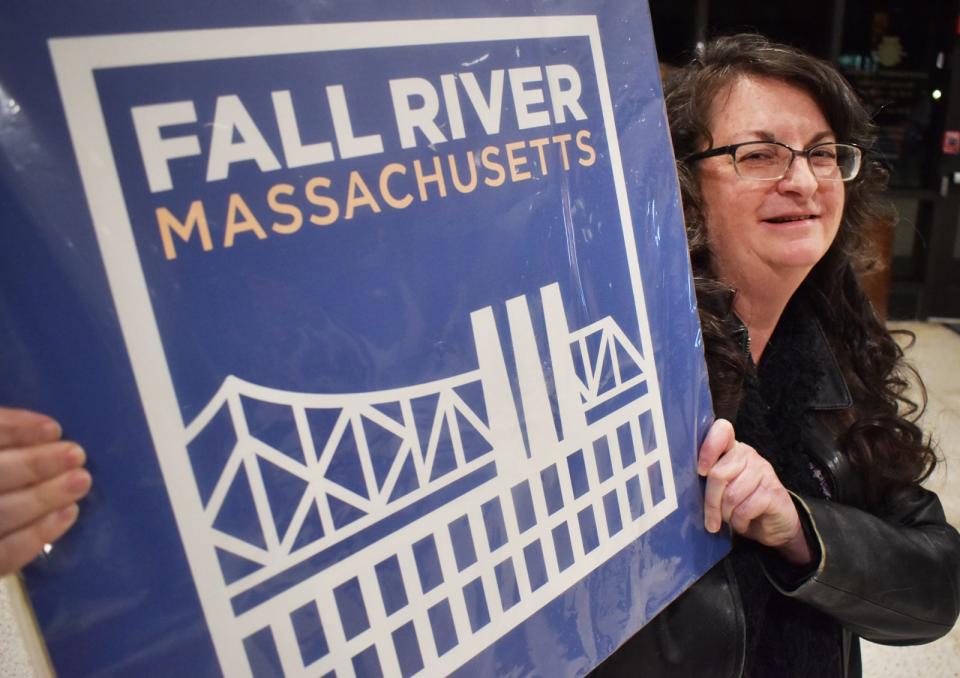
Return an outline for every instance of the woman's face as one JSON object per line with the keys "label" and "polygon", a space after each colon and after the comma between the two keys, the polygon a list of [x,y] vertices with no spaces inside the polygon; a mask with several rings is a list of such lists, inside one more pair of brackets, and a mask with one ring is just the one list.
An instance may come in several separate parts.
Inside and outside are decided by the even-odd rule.
{"label": "woman's face", "polygon": [[[736,173],[731,156],[727,155],[702,159],[697,166],[708,234],[718,274],[723,280],[740,288],[751,280],[794,279],[796,274],[805,276],[826,252],[838,231],[844,204],[844,187],[841,181],[817,180],[803,156],[796,157],[786,175],[781,180],[751,180],[742,178]],[[742,77],[718,95],[713,104],[710,127],[714,148],[749,141],[777,141],[799,150],[824,141],[838,141],[816,102],[803,90],[781,81],[756,77]]]}

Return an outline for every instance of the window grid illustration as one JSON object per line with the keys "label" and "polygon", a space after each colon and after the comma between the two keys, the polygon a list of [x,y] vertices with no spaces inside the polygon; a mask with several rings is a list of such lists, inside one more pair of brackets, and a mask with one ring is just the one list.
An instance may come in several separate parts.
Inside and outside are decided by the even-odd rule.
{"label": "window grid illustration", "polygon": [[[221,587],[232,605],[231,625],[254,676],[436,675],[454,670],[606,561],[677,507],[658,394],[650,392],[649,364],[610,316],[571,332],[557,283],[541,288],[538,323],[524,295],[506,301],[506,327],[498,327],[491,306],[471,313],[478,369],[437,381],[378,392],[347,394],[301,394],[270,389],[230,377],[187,430],[188,452],[204,508],[203,521],[221,569],[197,585]],[[546,328],[543,356],[535,327]]]}

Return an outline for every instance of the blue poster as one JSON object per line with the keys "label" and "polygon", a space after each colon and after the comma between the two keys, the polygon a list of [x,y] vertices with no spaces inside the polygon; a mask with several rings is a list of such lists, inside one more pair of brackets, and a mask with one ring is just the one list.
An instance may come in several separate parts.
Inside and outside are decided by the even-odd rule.
{"label": "blue poster", "polygon": [[130,13],[105,3],[68,17],[24,7],[0,31],[30,60],[28,89],[9,49],[0,59],[2,203],[13,243],[2,252],[3,401],[52,413],[87,450],[95,484],[76,528],[25,574],[54,665],[68,675],[172,674],[248,676],[577,675],[600,662],[724,554],[729,545],[702,528],[702,489],[695,471],[696,450],[711,416],[679,203],[647,9],[587,1],[554,3],[473,2],[467,10],[423,2],[415,11],[363,3],[340,8],[247,2]]}

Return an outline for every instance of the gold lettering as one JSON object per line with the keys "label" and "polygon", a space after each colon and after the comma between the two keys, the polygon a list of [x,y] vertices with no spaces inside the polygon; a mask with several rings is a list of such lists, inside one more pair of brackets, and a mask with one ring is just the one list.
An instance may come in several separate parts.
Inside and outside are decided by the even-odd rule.
{"label": "gold lettering", "polygon": [[545,137],[532,140],[528,142],[529,146],[536,149],[538,153],[540,163],[540,167],[542,176],[546,176],[548,173],[548,167],[544,147],[550,142],[549,138]]}
{"label": "gold lettering", "polygon": [[208,224],[203,204],[201,200],[194,200],[190,206],[186,218],[182,224],[166,207],[156,208],[156,215],[166,260],[176,259],[176,253],[172,236],[171,230],[177,234],[182,241],[188,242],[194,230],[198,230],[203,251],[210,251],[213,247]]}
{"label": "gold lettering", "polygon": [[390,163],[383,168],[380,174],[379,181],[379,186],[381,195],[386,203],[390,206],[396,209],[403,209],[410,205],[413,200],[413,196],[409,193],[398,199],[391,192],[389,186],[389,178],[395,174],[406,174],[406,167],[399,163]]}
{"label": "gold lettering", "polygon": [[317,193],[317,188],[330,188],[331,184],[330,179],[322,176],[318,176],[309,180],[305,187],[305,191],[307,199],[311,204],[327,209],[326,214],[322,216],[314,214],[310,215],[309,220],[314,224],[318,226],[327,226],[333,224],[339,217],[339,207],[336,201],[328,196],[322,195]]}
{"label": "gold lettering", "polygon": [[365,205],[370,207],[376,213],[380,213],[381,209],[358,171],[355,170],[351,172],[349,179],[347,203],[345,213],[345,219],[349,220],[353,218],[356,207]]}
{"label": "gold lettering", "polygon": [[596,160],[596,151],[585,140],[590,138],[590,132],[587,130],[580,130],[576,136],[576,143],[578,147],[585,155],[577,160],[581,166],[592,166]]}
{"label": "gold lettering", "polygon": [[481,162],[485,168],[493,171],[496,178],[487,177],[483,180],[485,184],[492,187],[498,187],[504,183],[506,174],[503,166],[499,163],[491,159],[490,156],[499,156],[499,148],[492,146],[487,146],[481,152]]}
{"label": "gold lettering", "polygon": [[429,199],[426,188],[428,183],[436,183],[438,187],[440,197],[446,197],[447,193],[444,179],[441,168],[440,158],[437,155],[432,157],[434,169],[433,174],[424,175],[422,166],[420,160],[414,160],[414,168],[421,201],[425,202]]}
{"label": "gold lettering", "polygon": [[562,135],[556,135],[552,137],[552,142],[560,144],[562,162],[564,170],[568,170],[570,168],[566,145],[572,138],[570,134],[566,134]]}
{"label": "gold lettering", "polygon": [[475,163],[475,157],[472,150],[467,152],[466,160],[470,175],[469,181],[466,185],[462,183],[459,174],[455,157],[452,153],[448,155],[448,162],[454,187],[461,193],[468,193],[474,191],[477,185],[477,173]]}
{"label": "gold lettering", "polygon": [[512,182],[517,182],[530,179],[532,175],[529,171],[519,171],[520,167],[526,165],[528,160],[525,155],[517,157],[515,151],[523,148],[527,145],[522,141],[505,144],[505,149]]}
{"label": "gold lettering", "polygon": [[[224,239],[224,248],[233,247],[235,236],[239,233],[252,231],[261,240],[267,238],[266,233],[240,194],[232,193],[229,198]],[[237,221],[238,214],[242,215],[243,221]]]}
{"label": "gold lettering", "polygon": [[282,234],[290,234],[294,233],[300,229],[303,223],[302,211],[294,205],[283,203],[278,200],[279,195],[293,196],[295,190],[294,186],[290,184],[276,184],[269,189],[267,197],[268,204],[275,213],[291,216],[291,220],[285,224],[278,222],[274,222],[271,227],[272,231]]}

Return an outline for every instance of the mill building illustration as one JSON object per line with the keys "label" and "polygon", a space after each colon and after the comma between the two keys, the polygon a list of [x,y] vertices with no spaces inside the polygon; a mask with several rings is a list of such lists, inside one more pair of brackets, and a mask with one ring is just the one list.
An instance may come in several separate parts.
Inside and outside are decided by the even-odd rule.
{"label": "mill building illustration", "polygon": [[201,413],[187,426],[185,444],[203,506],[202,515],[177,516],[202,526],[207,548],[214,550],[220,569],[194,573],[199,592],[228,599],[232,614],[208,621],[212,632],[236,650],[229,659],[251,675],[322,676],[435,676],[450,673],[509,632],[670,514],[677,503],[652,355],[642,353],[609,315],[580,329],[569,329],[558,283],[541,288],[537,305],[520,296],[507,300],[500,328],[492,306],[470,313],[477,369],[438,380],[382,391],[342,394],[297,393],[262,387],[229,375]]}

